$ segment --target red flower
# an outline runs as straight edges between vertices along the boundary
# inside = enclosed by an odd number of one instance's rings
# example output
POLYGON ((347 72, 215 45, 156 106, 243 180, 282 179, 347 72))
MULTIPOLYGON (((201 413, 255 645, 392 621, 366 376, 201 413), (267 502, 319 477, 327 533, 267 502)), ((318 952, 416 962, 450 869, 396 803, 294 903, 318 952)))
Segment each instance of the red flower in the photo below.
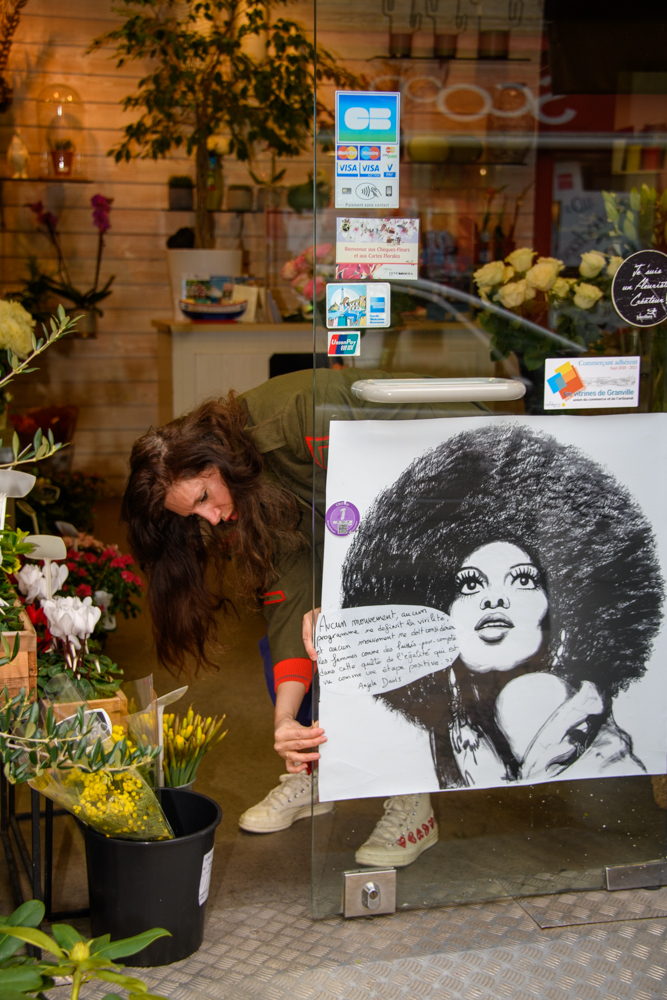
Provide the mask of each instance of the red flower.
POLYGON ((85 552, 83 555, 83 560, 90 564, 97 564, 98 560, 96 555, 92 552, 85 552))
POLYGON ((70 573, 76 570, 77 568, 76 564, 74 562, 67 560, 66 565, 70 573))
POLYGON ((121 578, 127 583, 133 583, 135 579, 135 575, 128 570, 123 570, 121 573, 121 578))
POLYGON ((77 575, 81 577, 85 577, 89 574, 88 573, 86 569, 82 567, 80 567, 76 569, 76 571, 77 575))
POLYGON ((118 549, 114 547, 110 547, 103 550, 99 557, 100 561, 106 561, 115 558, 118 554, 118 549))
POLYGON ((123 555, 118 555, 114 558, 110 564, 112 568, 119 568, 123 569, 134 564, 134 561, 131 555, 127 554, 123 555))
POLYGON ((134 575, 133 581, 136 586, 140 589, 143 589, 143 583, 142 579, 138 576, 134 575))
POLYGON ((67 550, 66 558, 70 561, 75 562, 79 561, 82 557, 82 553, 81 553, 71 548, 67 550))
POLYGON ((80 584, 76 589, 76 595, 78 598, 83 599, 86 597, 92 597, 92 591, 91 587, 87 584, 80 584))

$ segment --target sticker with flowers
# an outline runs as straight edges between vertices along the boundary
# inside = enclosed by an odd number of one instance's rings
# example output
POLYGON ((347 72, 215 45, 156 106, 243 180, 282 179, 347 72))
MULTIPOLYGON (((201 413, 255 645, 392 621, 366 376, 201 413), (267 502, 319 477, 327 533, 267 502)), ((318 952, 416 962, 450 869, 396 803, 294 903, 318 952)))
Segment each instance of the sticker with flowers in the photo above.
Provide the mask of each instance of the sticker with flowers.
POLYGON ((574 344, 589 349, 602 348, 602 334, 618 329, 622 322, 613 308, 610 285, 623 258, 591 250, 581 255, 578 277, 563 277, 564 262, 556 258, 537 256, 534 250, 523 247, 515 250, 503 260, 493 261, 475 271, 473 276, 480 298, 515 314, 516 321, 490 311, 482 311, 479 322, 491 336, 491 348, 495 357, 506 358, 513 350, 522 366, 529 372, 541 367, 547 357, 567 353, 567 348, 558 349, 551 338, 537 334, 521 323, 522 317, 554 331, 574 344))

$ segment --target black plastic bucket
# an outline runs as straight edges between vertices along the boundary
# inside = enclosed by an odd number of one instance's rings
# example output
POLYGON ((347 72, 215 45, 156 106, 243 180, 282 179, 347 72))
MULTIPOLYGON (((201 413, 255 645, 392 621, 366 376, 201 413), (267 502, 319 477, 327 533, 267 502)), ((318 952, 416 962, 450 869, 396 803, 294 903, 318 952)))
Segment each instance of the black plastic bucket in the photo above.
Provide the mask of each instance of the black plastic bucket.
POLYGON ((162 806, 175 834, 175 840, 158 842, 121 840, 107 837, 85 827, 85 838, 92 935, 96 937, 109 933, 112 940, 125 938, 155 927, 161 927, 170 931, 173 936, 160 939, 127 960, 127 964, 140 967, 165 965, 184 959, 198 950, 203 940, 205 914, 214 844, 215 830, 222 818, 222 809, 213 799, 198 793, 166 788, 159 793, 162 806))

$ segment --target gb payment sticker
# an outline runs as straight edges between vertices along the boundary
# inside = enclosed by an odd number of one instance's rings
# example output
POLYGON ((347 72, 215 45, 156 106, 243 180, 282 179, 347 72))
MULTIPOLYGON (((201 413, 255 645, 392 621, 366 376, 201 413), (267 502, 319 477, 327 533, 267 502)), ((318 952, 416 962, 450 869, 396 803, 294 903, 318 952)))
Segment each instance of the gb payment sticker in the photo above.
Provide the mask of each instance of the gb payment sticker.
POLYGON ((387 327, 391 324, 390 283, 383 282, 355 283, 329 283, 326 288, 327 328, 346 328, 387 327))
POLYGON ((335 208, 399 208, 400 94, 396 92, 336 92, 336 165, 335 208))

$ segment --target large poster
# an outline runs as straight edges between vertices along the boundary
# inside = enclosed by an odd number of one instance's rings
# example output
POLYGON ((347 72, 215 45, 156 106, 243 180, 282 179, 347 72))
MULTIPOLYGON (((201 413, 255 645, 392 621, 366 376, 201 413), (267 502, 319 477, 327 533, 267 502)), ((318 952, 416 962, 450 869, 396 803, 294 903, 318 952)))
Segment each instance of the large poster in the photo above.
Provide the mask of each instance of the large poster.
POLYGON ((467 788, 503 787, 566 779, 664 773, 666 748, 665 693, 664 567, 667 563, 666 504, 667 414, 638 414, 591 417, 492 417, 331 423, 327 488, 328 527, 325 544, 322 610, 318 625, 320 723, 328 734, 320 765, 320 797, 326 800, 467 788))

